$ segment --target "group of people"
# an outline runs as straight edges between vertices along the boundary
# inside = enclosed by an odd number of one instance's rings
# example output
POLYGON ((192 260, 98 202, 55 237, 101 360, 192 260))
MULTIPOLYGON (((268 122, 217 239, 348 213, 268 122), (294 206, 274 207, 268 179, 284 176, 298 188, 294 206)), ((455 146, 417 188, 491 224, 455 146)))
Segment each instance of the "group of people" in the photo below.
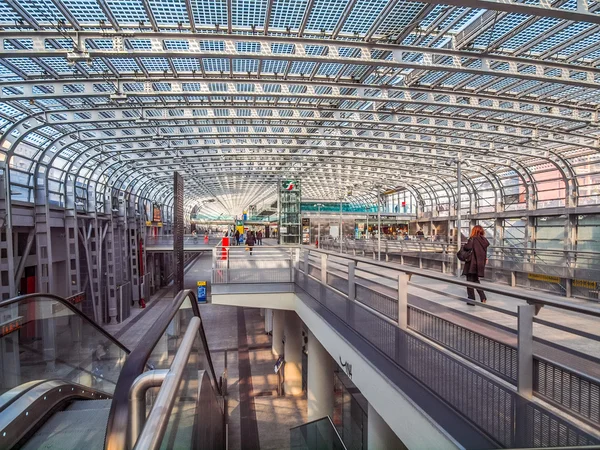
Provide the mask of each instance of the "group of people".
MULTIPOLYGON (((236 229, 232 236, 234 239, 234 245, 239 245, 245 243, 250 246, 249 242, 251 242, 252 246, 257 245, 262 245, 263 235, 262 230, 254 231, 248 230, 245 237, 240 231, 236 229)), ((229 234, 227 233, 224 235, 226 236, 229 234)))

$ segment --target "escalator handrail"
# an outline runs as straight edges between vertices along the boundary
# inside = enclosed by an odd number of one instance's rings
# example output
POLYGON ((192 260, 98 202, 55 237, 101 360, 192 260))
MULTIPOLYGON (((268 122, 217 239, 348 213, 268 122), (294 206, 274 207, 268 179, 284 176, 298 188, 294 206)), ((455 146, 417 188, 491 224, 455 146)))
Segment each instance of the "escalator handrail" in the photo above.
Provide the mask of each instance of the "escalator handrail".
POLYGON ((64 298, 54 294, 44 293, 32 293, 11 298, 6 300, 0 301, 0 308, 9 306, 15 303, 18 303, 22 301, 38 298, 44 298, 59 302, 61 304, 66 307, 72 312, 79 316, 82 320, 90 325, 97 331, 128 354, 132 352, 118 340, 85 314, 64 298))
POLYGON ((121 450, 127 448, 127 434, 129 419, 129 391, 136 378, 145 371, 149 359, 160 339, 186 299, 190 298, 193 314, 201 320, 199 333, 201 338, 207 361, 217 392, 221 395, 221 387, 216 377, 205 334, 195 294, 192 290, 182 290, 174 297, 170 306, 165 310, 142 338, 137 346, 127 359, 121 371, 114 393, 108 420, 104 448, 108 450, 121 450))

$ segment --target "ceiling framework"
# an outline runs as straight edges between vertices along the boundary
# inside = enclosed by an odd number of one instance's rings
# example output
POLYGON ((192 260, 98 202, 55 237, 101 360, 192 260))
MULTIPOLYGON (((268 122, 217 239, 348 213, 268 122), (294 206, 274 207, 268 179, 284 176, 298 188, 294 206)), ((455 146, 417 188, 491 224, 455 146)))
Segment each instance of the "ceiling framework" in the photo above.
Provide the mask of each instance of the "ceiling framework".
POLYGON ((35 201, 34 189, 43 190, 52 204, 105 213, 117 191, 169 204, 172 200, 172 173, 177 170, 185 176, 188 210, 199 209, 213 215, 237 215, 251 205, 270 203, 276 197, 276 181, 286 178, 302 178, 305 199, 328 199, 370 204, 376 191, 406 190, 414 197, 421 213, 450 214, 456 202, 456 159, 463 161, 463 204, 472 213, 565 206, 600 205, 600 28, 600 3, 581 0, 558 0, 533 4, 510 0, 450 0, 413 2, 398 0, 171 0, 167 2, 89 0, 11 0, 0 6, 0 158, 8 168, 6 181, 15 200, 35 201))

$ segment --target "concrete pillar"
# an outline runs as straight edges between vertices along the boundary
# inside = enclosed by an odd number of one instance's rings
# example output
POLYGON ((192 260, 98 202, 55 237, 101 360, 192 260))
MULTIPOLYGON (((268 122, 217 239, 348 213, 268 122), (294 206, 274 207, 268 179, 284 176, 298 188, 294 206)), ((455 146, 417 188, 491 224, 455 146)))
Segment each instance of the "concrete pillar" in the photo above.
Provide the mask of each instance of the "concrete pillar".
POLYGON ((273 310, 271 309, 265 309, 264 321, 265 325, 265 333, 271 333, 273 328, 273 310))
POLYGON ((327 416, 333 417, 334 397, 333 374, 333 360, 329 354, 314 335, 309 330, 308 337, 307 399, 308 407, 308 422, 327 416))
POLYGON ((283 355, 284 349, 283 343, 284 329, 284 325, 285 319, 283 310, 273 310, 273 317, 272 340, 272 352, 274 356, 278 357, 283 355))
POLYGON ((302 336, 301 321, 294 311, 285 311, 284 336, 285 334, 284 355, 285 359, 284 374, 284 385, 285 395, 290 396, 298 396, 302 395, 302 372, 301 368, 302 360, 302 336))
POLYGON ((383 419, 372 406, 369 402, 368 409, 368 433, 367 431, 368 440, 367 449, 386 450, 403 450, 407 448, 400 440, 383 419))

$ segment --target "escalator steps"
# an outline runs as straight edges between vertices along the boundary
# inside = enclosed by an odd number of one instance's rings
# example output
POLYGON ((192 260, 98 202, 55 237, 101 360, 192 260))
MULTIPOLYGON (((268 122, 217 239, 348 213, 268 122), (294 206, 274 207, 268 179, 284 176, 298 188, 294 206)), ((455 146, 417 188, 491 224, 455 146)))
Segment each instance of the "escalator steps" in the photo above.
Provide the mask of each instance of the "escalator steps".
POLYGON ((103 450, 104 440, 110 407, 110 401, 100 400, 76 401, 64 411, 60 411, 51 416, 22 448, 28 450, 82 450, 103 450))

